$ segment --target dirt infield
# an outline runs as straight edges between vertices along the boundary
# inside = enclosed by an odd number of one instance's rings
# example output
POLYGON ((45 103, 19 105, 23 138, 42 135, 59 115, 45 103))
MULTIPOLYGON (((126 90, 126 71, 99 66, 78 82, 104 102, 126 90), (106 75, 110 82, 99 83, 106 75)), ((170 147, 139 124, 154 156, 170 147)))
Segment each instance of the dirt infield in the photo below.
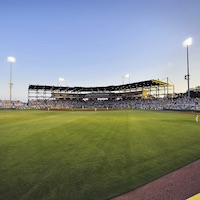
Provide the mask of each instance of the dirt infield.
POLYGON ((154 181, 134 190, 130 192, 114 198, 111 200, 183 200, 188 198, 198 193, 200 193, 200 160, 198 160, 186 166, 166 175, 154 181))

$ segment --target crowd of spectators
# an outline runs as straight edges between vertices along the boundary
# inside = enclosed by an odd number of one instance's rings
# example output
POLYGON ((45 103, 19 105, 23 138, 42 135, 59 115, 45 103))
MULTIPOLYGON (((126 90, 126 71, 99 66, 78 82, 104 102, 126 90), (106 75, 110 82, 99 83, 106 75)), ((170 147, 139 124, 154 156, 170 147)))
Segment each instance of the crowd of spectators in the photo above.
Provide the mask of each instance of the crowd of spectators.
POLYGON ((0 100, 0 109, 11 109, 9 108, 16 109, 27 109, 29 108, 27 104, 28 103, 24 103, 18 100, 13 101, 11 102, 8 100, 0 100))
POLYGON ((12 101, 10 104, 10 101, 6 100, 0 100, 0 109, 7 109, 11 108, 16 109, 74 109, 78 108, 85 109, 87 108, 92 109, 97 109, 101 108, 108 109, 136 109, 159 110, 200 110, 200 98, 192 98, 188 99, 187 97, 179 97, 177 98, 157 98, 145 99, 141 98, 135 99, 111 100, 96 100, 98 99, 88 100, 68 99, 64 100, 58 99, 60 100, 32 100, 27 103, 24 103, 20 101, 12 101))
POLYGON ((144 99, 140 98, 136 99, 112 100, 85 100, 87 101, 82 100, 72 99, 73 100, 68 99, 64 100, 31 100, 28 104, 29 108, 40 109, 64 109, 83 108, 81 109, 88 108, 95 108, 116 109, 138 109, 159 110, 163 110, 167 109, 172 110, 200 110, 200 98, 192 98, 188 99, 187 97, 180 97, 178 98, 158 98, 144 99))

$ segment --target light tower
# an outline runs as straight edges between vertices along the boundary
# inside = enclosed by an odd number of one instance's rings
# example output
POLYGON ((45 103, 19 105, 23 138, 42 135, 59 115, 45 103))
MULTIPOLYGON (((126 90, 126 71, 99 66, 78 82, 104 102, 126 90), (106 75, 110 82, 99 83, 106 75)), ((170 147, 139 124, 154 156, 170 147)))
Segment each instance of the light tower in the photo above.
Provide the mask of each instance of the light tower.
POLYGON ((64 82, 65 87, 66 85, 66 79, 61 77, 59 78, 58 78, 57 82, 57 86, 61 86, 60 82, 64 82))
POLYGON ((122 77, 122 84, 124 84, 124 78, 129 78, 129 85, 130 83, 130 75, 128 74, 124 75, 122 77))
POLYGON ((189 78, 190 74, 189 73, 189 52, 188 48, 192 43, 192 38, 191 37, 189 38, 184 41, 183 42, 183 47, 186 47, 187 49, 187 75, 185 75, 185 78, 188 82, 188 98, 190 98, 190 93, 189 78))
POLYGON ((10 70, 10 104, 12 100, 12 84, 13 86, 12 79, 12 63, 15 63, 16 61, 17 60, 13 57, 9 57, 8 56, 7 61, 11 63, 10 70))

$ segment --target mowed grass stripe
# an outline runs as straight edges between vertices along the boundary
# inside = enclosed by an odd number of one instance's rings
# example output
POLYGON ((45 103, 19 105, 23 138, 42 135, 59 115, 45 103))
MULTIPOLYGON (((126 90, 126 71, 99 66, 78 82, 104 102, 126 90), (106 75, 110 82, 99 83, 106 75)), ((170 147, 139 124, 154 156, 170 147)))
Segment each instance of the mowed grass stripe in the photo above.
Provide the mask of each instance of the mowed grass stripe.
MULTIPOLYGON (((60 120, 63 116, 63 114, 60 118, 60 114, 61 113, 54 115, 58 117, 58 120, 49 121, 49 115, 46 115, 46 119, 43 112, 40 111, 41 117, 37 119, 37 123, 34 118, 34 124, 31 120, 27 121, 24 117, 24 113, 21 112, 15 112, 12 114, 16 114, 16 117, 19 124, 13 127, 13 123, 16 124, 16 121, 10 121, 10 125, 8 125, 7 129, 1 129, 0 135, 1 139, 1 147, 3 155, 0 158, 8 160, 4 163, 9 165, 4 167, 4 171, 10 168, 10 171, 8 171, 8 175, 13 172, 15 177, 10 177, 11 181, 13 178, 13 182, 8 183, 15 186, 15 180, 24 178, 20 176, 24 174, 25 182, 18 186, 20 190, 23 191, 23 189, 26 185, 24 183, 28 184, 35 180, 35 181, 39 180, 40 182, 40 177, 44 175, 44 170, 48 175, 48 170, 52 168, 50 161, 53 160, 54 156, 57 157, 52 150, 57 143, 56 139, 63 139, 59 138, 63 134, 56 134, 59 127, 61 123, 66 123, 71 120, 66 119, 60 120), (21 113, 22 113, 21 122, 18 121, 21 113), (7 135, 7 140, 5 139, 7 135), (50 166, 47 165, 50 164, 50 166)), ((75 119, 78 120, 79 116, 75 119)), ((6 174, 1 173, 5 176, 6 174)), ((53 113, 48 113, 51 115, 53 113)))
POLYGON ((199 124, 195 123, 195 119, 194 115, 181 113, 173 113, 149 111, 125 111, 83 112, 9 111, 0 111, 0 120, 2 115, 6 116, 6 120, 0 122, 0 186, 0 196, 4 199, 106 199, 131 190, 150 181, 199 158, 200 130, 199 124))

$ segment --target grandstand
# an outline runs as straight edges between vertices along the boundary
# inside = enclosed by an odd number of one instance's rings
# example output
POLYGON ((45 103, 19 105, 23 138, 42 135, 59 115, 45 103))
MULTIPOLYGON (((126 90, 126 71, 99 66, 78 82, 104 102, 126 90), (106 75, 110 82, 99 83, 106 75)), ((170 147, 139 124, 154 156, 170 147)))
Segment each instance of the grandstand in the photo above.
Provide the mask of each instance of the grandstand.
POLYGON ((35 85, 29 85, 28 92, 28 100, 47 99, 67 99, 90 100, 121 100, 126 99, 143 98, 154 97, 158 98, 172 96, 174 95, 174 85, 162 81, 156 80, 149 80, 145 81, 120 85, 116 86, 96 87, 69 87, 57 86, 35 85))

